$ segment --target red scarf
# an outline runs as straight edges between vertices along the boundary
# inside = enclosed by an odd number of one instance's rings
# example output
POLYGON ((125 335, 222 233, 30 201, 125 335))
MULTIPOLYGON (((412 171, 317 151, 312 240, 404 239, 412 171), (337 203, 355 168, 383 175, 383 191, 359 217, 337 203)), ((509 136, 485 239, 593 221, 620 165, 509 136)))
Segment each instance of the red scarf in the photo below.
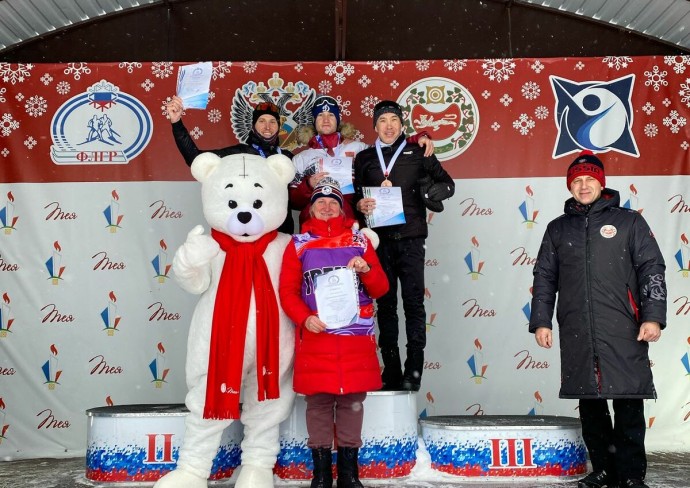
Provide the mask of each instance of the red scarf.
POLYGON ((268 245, 277 235, 277 231, 273 231, 254 242, 239 242, 227 235, 212 229, 211 234, 226 254, 218 286, 213 315, 205 405, 203 419, 239 419, 239 404, 246 332, 252 289, 256 300, 256 357, 258 388, 258 401, 279 398, 279 314, 275 291, 263 255, 268 245))
POLYGON ((338 132, 334 132, 334 133, 326 135, 316 135, 312 137, 308 143, 310 148, 321 149, 325 149, 330 156, 334 156, 334 152, 333 149, 339 145, 340 141, 340 135, 338 132))

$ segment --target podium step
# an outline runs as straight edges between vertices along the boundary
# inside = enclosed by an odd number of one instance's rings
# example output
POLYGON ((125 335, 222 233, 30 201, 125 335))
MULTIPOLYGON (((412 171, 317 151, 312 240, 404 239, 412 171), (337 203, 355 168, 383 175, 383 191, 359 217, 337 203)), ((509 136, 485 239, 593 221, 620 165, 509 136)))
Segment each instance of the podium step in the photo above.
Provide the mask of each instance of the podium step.
POLYGON ((540 480, 577 477, 583 475, 587 468, 586 448, 582 439, 580 422, 578 418, 555 416, 506 416, 487 415, 483 416, 430 416, 420 420, 422 438, 431 459, 431 469, 463 478, 502 480, 507 477, 540 480))

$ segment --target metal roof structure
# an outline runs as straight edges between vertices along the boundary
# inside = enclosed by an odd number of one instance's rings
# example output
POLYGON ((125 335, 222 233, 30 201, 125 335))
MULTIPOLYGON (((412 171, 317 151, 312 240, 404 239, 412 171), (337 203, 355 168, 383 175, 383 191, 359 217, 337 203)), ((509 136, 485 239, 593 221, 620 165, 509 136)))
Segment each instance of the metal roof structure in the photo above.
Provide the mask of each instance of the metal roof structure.
MULTIPOLYGON (((544 9, 629 31, 690 52, 690 0, 482 0, 486 2, 496 2, 544 9)), ((98 22, 106 17, 120 14, 133 9, 140 9, 162 4, 170 6, 181 0, 0 0, 0 56, 3 51, 39 38, 84 24, 98 22)), ((336 8, 348 0, 333 0, 336 8)))

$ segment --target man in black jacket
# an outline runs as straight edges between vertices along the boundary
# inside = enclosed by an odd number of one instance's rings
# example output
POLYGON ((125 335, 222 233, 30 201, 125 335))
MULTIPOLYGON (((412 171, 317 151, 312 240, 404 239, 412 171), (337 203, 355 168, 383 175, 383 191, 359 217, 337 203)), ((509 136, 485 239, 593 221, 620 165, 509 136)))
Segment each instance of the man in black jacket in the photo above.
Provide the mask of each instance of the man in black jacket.
POLYGON ((643 217, 638 212, 619 207, 620 197, 617 191, 605 188, 604 165, 592 152, 584 151, 574 161, 567 171, 567 185, 573 197, 566 201, 564 214, 548 224, 535 264, 532 307, 529 327, 540 347, 552 347, 552 318, 558 293, 557 315, 561 353, 561 380, 560 397, 578 399, 583 437, 594 471, 579 481, 579 488, 648 487, 643 481, 646 473, 644 399, 656 397, 648 354, 649 342, 657 342, 665 325, 667 297, 664 260, 653 234, 643 217), (611 419, 607 400, 612 400, 615 413, 615 423, 611 419))
POLYGON ((454 194, 454 181, 441 166, 436 156, 424 157, 423 149, 416 145, 407 145, 403 131, 403 114, 400 106, 392 101, 382 101, 374 107, 374 127, 378 137, 375 145, 358 153, 354 162, 355 208, 363 215, 371 215, 376 205, 375 198, 364 198, 363 187, 397 186, 401 188, 405 224, 379 227, 375 229, 380 238, 377 254, 387 275, 390 287, 389 292, 377 300, 377 318, 379 329, 379 341, 384 367, 382 375, 383 389, 419 391, 424 364, 424 349, 426 342, 426 315, 424 307, 424 278, 425 240, 428 234, 425 200, 438 203, 454 194), (398 345, 398 322, 397 305, 398 279, 400 283, 405 318, 407 345, 407 355, 403 374, 398 345), (427 187, 427 195, 422 195, 420 191, 420 180, 430 178, 434 183, 427 187))
MULTIPOLYGON (((183 103, 181 98, 174 96, 166 105, 166 110, 172 125, 172 131, 175 142, 187 165, 190 166, 196 157, 203 152, 211 152, 221 157, 234 154, 252 154, 259 155, 265 158, 274 154, 282 154, 292 159, 293 155, 290 151, 280 148, 279 133, 281 122, 279 109, 275 104, 268 102, 263 102, 254 107, 252 114, 252 129, 248 134, 244 143, 217 149, 201 150, 197 147, 181 119, 183 110, 183 103)), ((286 218, 277 231, 289 234, 294 233, 294 220, 289 207, 286 218)))

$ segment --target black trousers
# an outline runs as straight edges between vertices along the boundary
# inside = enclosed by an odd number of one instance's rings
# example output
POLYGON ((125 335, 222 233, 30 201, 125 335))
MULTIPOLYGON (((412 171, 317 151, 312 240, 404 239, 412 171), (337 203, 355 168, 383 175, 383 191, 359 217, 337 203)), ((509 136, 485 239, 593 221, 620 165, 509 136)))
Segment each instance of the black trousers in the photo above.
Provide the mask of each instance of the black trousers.
POLYGON ((614 417, 612 421, 607 401, 602 399, 580 399, 579 408, 583 437, 594 471, 600 471, 604 470, 623 481, 627 479, 636 479, 643 480, 646 474, 647 462, 644 442, 646 430, 643 399, 613 399, 614 417))
POLYGON ((424 305, 424 279, 425 239, 421 237, 397 240, 382 239, 377 250, 377 254, 388 279, 390 287, 388 292, 377 300, 377 317, 379 328, 379 348, 384 349, 398 349, 399 326, 397 309, 398 281, 400 282, 401 295, 405 317, 405 325, 408 351, 422 352, 426 344, 426 315, 424 305))

